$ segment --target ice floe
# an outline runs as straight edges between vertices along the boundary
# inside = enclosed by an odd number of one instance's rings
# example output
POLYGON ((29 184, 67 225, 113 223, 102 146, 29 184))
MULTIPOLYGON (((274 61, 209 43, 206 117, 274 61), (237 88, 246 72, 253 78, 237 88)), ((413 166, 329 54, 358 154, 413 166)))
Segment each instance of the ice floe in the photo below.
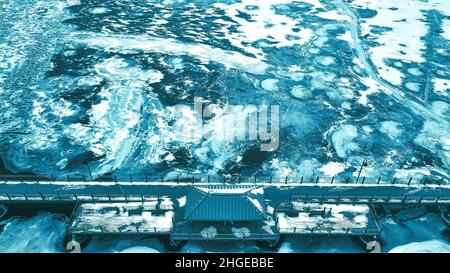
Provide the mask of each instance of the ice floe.
POLYGON ((108 35, 92 33, 77 33, 72 35, 73 41, 80 44, 84 44, 91 47, 101 48, 110 52, 126 52, 135 51, 152 52, 176 55, 186 55, 191 56, 205 62, 211 61, 223 64, 226 68, 233 68, 242 69, 248 72, 258 74, 263 74, 269 66, 261 59, 246 56, 238 52, 230 51, 210 46, 206 44, 181 42, 170 38, 165 38, 145 36, 121 35, 108 35))
POLYGON ((392 139, 396 139, 397 138, 401 135, 403 131, 401 128, 401 124, 397 122, 393 121, 385 121, 383 122, 382 122, 379 131, 387 135, 392 139))
POLYGON ((278 91, 278 89, 279 89, 277 85, 278 81, 277 79, 266 79, 261 82, 261 87, 264 89, 268 91, 278 91))

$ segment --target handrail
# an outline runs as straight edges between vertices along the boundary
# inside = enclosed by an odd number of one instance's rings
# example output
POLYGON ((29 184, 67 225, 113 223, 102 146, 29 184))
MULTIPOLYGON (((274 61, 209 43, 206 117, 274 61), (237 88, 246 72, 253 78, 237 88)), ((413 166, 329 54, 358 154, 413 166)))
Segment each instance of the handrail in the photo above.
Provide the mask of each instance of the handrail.
POLYGON ((448 185, 448 178, 433 176, 415 180, 411 177, 403 179, 396 178, 381 180, 381 177, 374 178, 364 177, 357 179, 354 177, 340 177, 316 176, 312 177, 296 176, 284 176, 282 177, 257 175, 250 176, 234 175, 230 176, 208 175, 187 175, 189 174, 174 176, 171 178, 164 178, 164 176, 159 176, 144 174, 137 174, 133 175, 125 174, 107 175, 91 180, 86 175, 80 174, 69 174, 65 175, 43 174, 39 175, 27 174, 4 174, 0 176, 0 181, 6 182, 11 181, 37 182, 58 181, 64 181, 68 182, 75 181, 83 181, 88 182, 92 181, 99 182, 146 182, 151 183, 155 182, 196 183, 200 182, 231 183, 244 183, 293 184, 336 184, 340 183, 349 184, 372 184, 395 185, 399 184, 410 185, 448 185))

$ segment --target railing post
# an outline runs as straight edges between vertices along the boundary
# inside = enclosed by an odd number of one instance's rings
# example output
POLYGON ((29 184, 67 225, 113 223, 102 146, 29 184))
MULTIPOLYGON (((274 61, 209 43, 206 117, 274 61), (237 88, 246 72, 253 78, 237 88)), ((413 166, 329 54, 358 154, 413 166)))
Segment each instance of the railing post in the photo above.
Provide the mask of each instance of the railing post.
POLYGON ((419 198, 418 202, 420 205, 423 199, 423 195, 419 198))
POLYGON ((402 204, 404 204, 408 196, 409 195, 405 195, 403 199, 402 200, 402 204))
POLYGON ((435 204, 437 204, 441 196, 439 195, 435 201, 435 204))
POLYGON ((397 179, 395 176, 392 182, 392 184, 396 184, 395 183, 397 179))

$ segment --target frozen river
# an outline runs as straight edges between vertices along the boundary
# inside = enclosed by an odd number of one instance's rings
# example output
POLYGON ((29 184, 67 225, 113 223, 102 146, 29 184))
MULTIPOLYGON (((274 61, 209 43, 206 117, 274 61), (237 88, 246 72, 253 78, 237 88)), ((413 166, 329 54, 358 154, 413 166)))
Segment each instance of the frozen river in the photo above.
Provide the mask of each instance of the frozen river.
MULTIPOLYGON (((96 178, 108 174, 149 174, 170 179, 181 173, 209 175, 262 175, 278 177, 357 176, 359 167, 365 161, 361 176, 420 180, 427 176, 450 177, 450 54, 450 4, 445 0, 406 0, 400 1, 378 0, 277 0, 207 1, 159 0, 111 1, 89 0, 46 1, 34 0, 2 0, 0 6, 0 173, 30 173, 63 177, 67 174, 79 174, 96 178), (205 105, 214 105, 220 108, 229 105, 278 105, 280 110, 279 145, 271 151, 260 151, 261 141, 219 139, 210 134, 182 141, 172 128, 190 125, 195 114, 193 101, 197 98, 205 105)), ((222 131, 232 131, 234 126, 224 122, 226 113, 218 111, 203 121, 207 129, 222 123, 222 131)), ((0 252, 3 238, 0 232, 0 252)))

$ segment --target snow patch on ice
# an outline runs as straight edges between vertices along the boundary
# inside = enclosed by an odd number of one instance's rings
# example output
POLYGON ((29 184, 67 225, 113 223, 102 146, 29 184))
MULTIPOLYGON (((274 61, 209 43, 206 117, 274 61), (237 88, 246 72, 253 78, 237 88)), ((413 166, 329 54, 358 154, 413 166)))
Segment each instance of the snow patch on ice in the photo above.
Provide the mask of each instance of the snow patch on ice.
POLYGON ((309 98, 311 94, 311 91, 304 87, 300 85, 295 85, 297 86, 293 86, 290 93, 292 93, 290 94, 296 98, 301 99, 309 98))
POLYGON ((144 93, 142 89, 146 88, 144 84, 149 84, 159 82, 163 77, 162 73, 154 69, 144 70, 138 67, 129 65, 124 59, 113 57, 102 62, 95 66, 96 73, 107 80, 109 84, 102 88, 98 95, 102 100, 98 103, 93 105, 88 112, 90 119, 90 125, 74 124, 69 125, 65 130, 67 134, 72 136, 73 142, 86 145, 97 156, 105 156, 97 169, 93 171, 94 175, 101 175, 105 173, 119 168, 133 149, 134 143, 138 140, 137 133, 137 129, 141 116, 141 108, 144 104, 144 93))
POLYGON ((266 79, 261 82, 261 87, 266 90, 269 91, 278 91, 279 89, 277 85, 279 81, 276 79, 266 79))
POLYGON ((333 146, 338 156, 342 158, 346 158, 349 153, 358 149, 359 148, 358 144, 353 141, 358 135, 357 128, 352 125, 343 125, 332 134, 332 140, 333 146))
POLYGON ((425 61, 423 54, 425 47, 425 41, 423 38, 428 32, 427 22, 425 19, 425 11, 434 9, 446 15, 450 14, 446 0, 440 0, 422 1, 418 0, 398 1, 394 4, 389 0, 380 0, 376 1, 366 0, 354 0, 350 5, 360 8, 366 8, 374 10, 378 13, 372 18, 365 18, 361 23, 361 36, 370 35, 379 45, 370 48, 371 56, 372 61, 381 77, 393 84, 400 85, 404 76, 398 67, 390 66, 385 60, 400 60, 407 63, 415 63, 419 64, 425 61), (379 33, 375 32, 377 27, 385 28, 386 30, 379 33), (397 9, 390 9, 394 6, 397 9))
POLYGON ((161 253, 155 249, 149 247, 143 246, 133 246, 128 248, 119 251, 119 253, 161 253))
POLYGON ((433 78, 432 81, 434 87, 434 91, 438 92, 440 94, 448 97, 449 96, 448 92, 450 89, 450 80, 439 78, 433 78))
POLYGON ((447 40, 450 41, 450 19, 444 19, 443 22, 442 27, 442 31, 443 31, 441 35, 447 40))
POLYGON ((405 86, 408 90, 410 90, 414 92, 419 92, 420 90, 420 84, 416 82, 407 82, 406 81, 405 86))
POLYGON ((137 51, 152 52, 175 55, 186 55, 191 56, 205 62, 211 61, 223 64, 227 68, 243 69, 248 72, 256 74, 264 74, 268 65, 259 58, 254 58, 243 55, 237 52, 225 50, 200 43, 188 43, 169 38, 164 38, 145 36, 102 34, 79 32, 71 35, 74 42, 96 48, 101 48, 109 52, 116 52, 120 53, 137 51))
POLYGON ((295 19, 279 13, 273 8, 278 5, 285 5, 295 1, 291 0, 274 0, 270 1, 244 0, 242 2, 230 4, 218 3, 212 5, 216 8, 219 8, 225 11, 226 16, 232 19, 236 24, 221 20, 217 22, 225 25, 222 31, 231 44, 257 56, 263 56, 264 52, 259 48, 250 45, 258 41, 264 40, 269 41, 262 46, 270 47, 285 47, 304 44, 305 42, 309 41, 313 34, 312 30, 299 27, 299 18, 295 19), (246 14, 252 19, 248 20, 239 14, 246 14), (300 28, 297 32, 293 30, 300 28), (235 28, 230 28, 231 25, 235 28))
POLYGON ((427 241, 419 242, 415 242, 400 246, 398 246, 390 250, 389 253, 450 253, 450 245, 449 243, 438 240, 429 240, 427 241))
POLYGON ((107 8, 101 7, 96 7, 89 10, 89 12, 93 14, 103 14, 109 11, 107 8))
POLYGON ((326 164, 319 169, 322 172, 326 175, 329 176, 334 176, 342 172, 346 169, 346 165, 344 163, 338 162, 330 162, 326 164))
POLYGON ((382 122, 379 131, 387 135, 392 139, 395 139, 401 135, 403 131, 401 128, 401 124, 397 122, 391 121, 385 121, 383 122, 382 122))

